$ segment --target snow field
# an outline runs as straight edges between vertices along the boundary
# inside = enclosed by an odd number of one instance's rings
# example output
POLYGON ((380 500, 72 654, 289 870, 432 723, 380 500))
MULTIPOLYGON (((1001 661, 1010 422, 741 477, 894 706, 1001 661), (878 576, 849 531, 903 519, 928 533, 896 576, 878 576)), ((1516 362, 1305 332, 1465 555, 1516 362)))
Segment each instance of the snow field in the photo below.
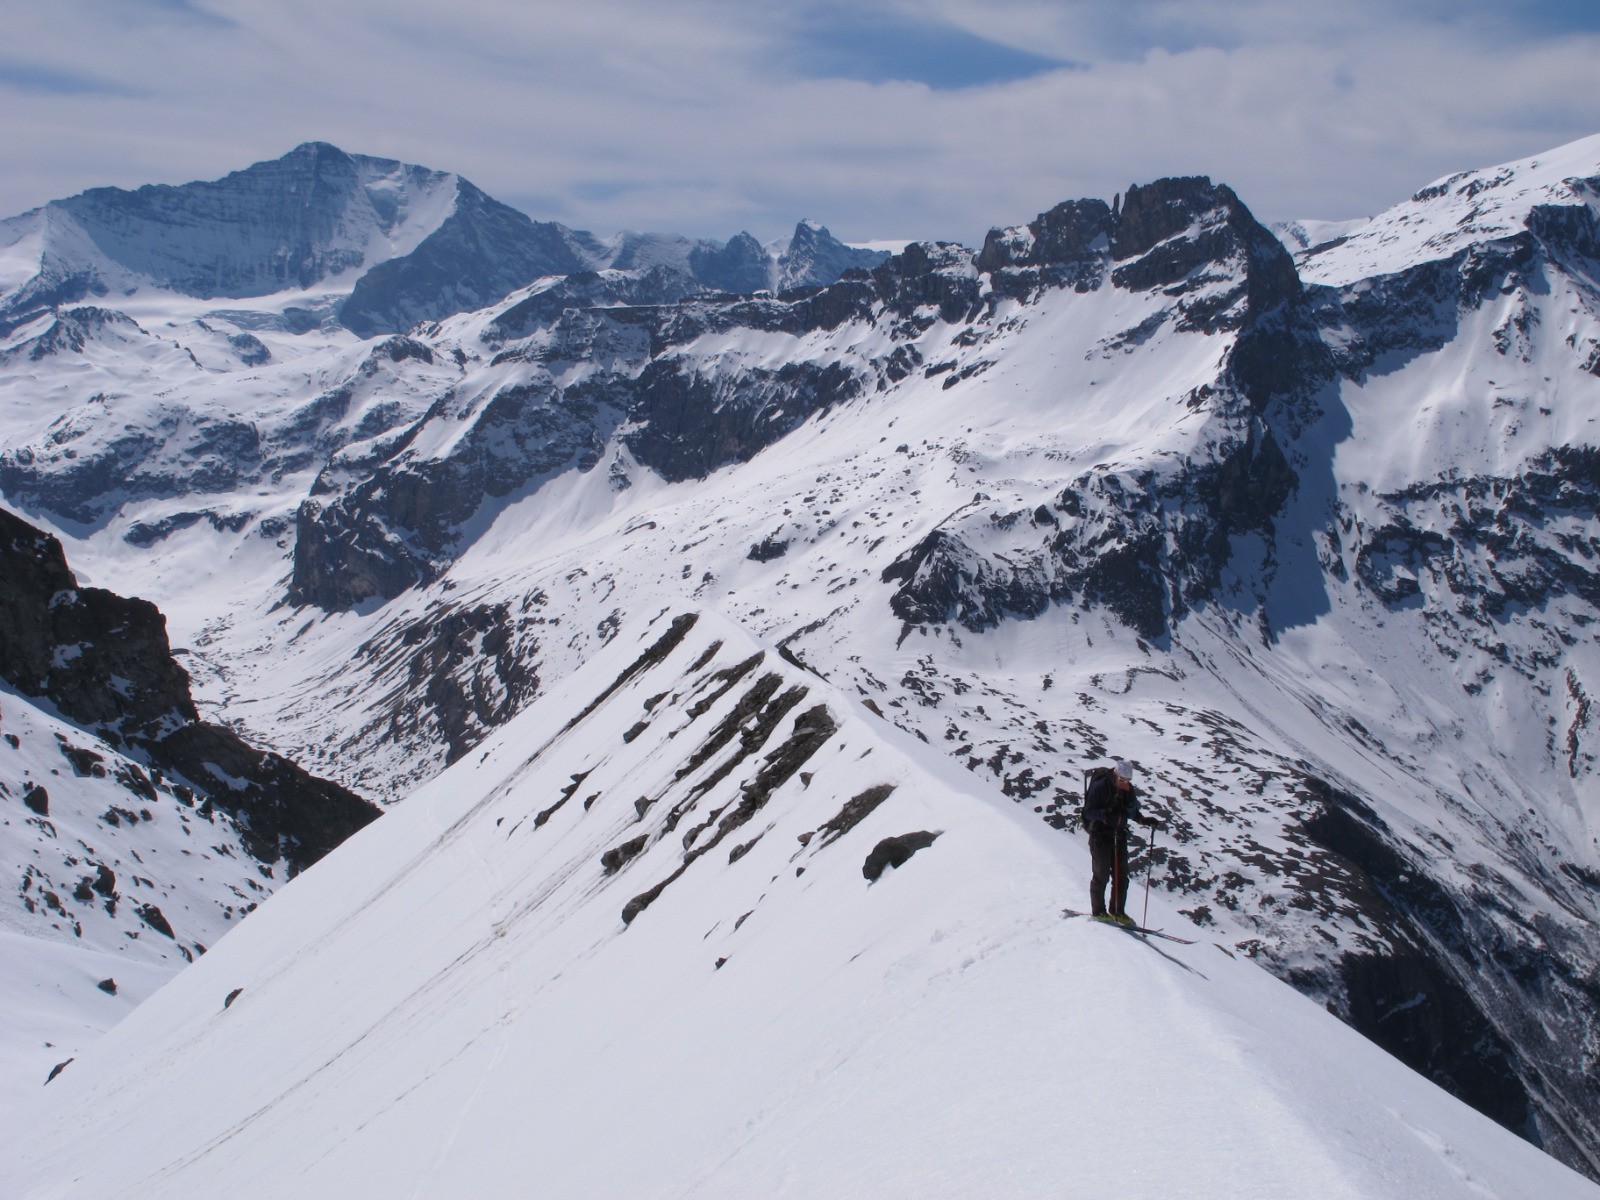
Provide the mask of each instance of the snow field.
POLYGON ((9 894, 0 911, 0 1012, 0 1123, 13 1127, 7 1115, 28 1110, 53 1067, 80 1052, 230 928, 284 876, 283 863, 266 877, 230 822, 211 822, 162 786, 154 799, 136 794, 120 776, 132 765, 101 742, 36 706, 7 687, 0 689, 0 831, 0 876, 9 894), (30 785, 46 789, 48 813, 42 817, 23 803, 30 785), (146 904, 158 909, 174 934, 166 937, 138 915, 146 904), (115 883, 87 888, 84 881, 98 881, 101 865, 111 870, 115 883), (81 775, 62 748, 89 755, 81 775), (98 987, 107 978, 115 982, 114 995, 98 987))
POLYGON ((772 654, 698 718, 687 713, 720 671, 758 649, 731 624, 705 613, 669 658, 627 682, 568 732, 559 723, 600 693, 667 625, 618 640, 461 762, 299 878, 53 1083, 0 1190, 9 1196, 329 1196, 397 1190, 413 1195, 716 1196, 1242 1196, 1593 1196, 1594 1187, 1437 1090, 1257 968, 1209 944, 1153 943, 1058 912, 1080 901, 1088 870, 1084 850, 1016 815, 1009 802, 950 788, 877 736, 881 722, 772 654), (750 822, 700 859, 625 929, 620 906, 682 860, 682 832, 731 802, 791 721, 663 835, 660 818, 732 750, 677 781, 676 771, 752 680, 769 669, 811 689, 795 713, 822 701, 842 726, 750 822), (882 835, 941 829, 937 842, 868 885, 859 864, 882 835), (820 828, 850 796, 877 782, 897 788, 863 823, 827 846, 820 828), (599 854, 637 830, 651 833, 650 847, 607 878, 599 854), (760 833, 758 844, 731 865, 722 851, 760 833), (531 828, 580 773, 566 804, 531 828), (659 796, 639 818, 634 796, 659 796))

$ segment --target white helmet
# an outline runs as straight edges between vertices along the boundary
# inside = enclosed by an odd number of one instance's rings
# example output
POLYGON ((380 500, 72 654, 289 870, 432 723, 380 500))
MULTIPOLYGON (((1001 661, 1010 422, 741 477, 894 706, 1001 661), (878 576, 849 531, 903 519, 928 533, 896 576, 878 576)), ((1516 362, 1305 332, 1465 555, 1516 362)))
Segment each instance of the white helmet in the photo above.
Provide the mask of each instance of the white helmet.
POLYGON ((1133 775, 1133 766, 1127 759, 1118 759, 1114 765, 1114 771, 1117 776, 1125 780, 1131 780, 1133 775))

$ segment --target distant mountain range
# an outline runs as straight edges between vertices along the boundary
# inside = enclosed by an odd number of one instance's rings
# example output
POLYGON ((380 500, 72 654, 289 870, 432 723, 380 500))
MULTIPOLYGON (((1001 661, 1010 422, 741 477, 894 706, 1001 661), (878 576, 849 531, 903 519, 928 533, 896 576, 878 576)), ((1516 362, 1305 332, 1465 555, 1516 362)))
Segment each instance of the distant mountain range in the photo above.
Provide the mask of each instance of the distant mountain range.
POLYGON ((209 300, 253 298, 295 291, 328 293, 336 319, 362 337, 405 331, 415 324, 482 307, 536 278, 590 271, 659 269, 699 288, 741 293, 832 283, 846 268, 875 266, 887 252, 847 248, 816 222, 803 221, 780 254, 771 255, 747 232, 724 243, 668 235, 625 233, 605 239, 552 222, 538 221, 495 200, 458 175, 342 151, 325 143, 305 143, 277 160, 257 164, 215 181, 134 189, 97 188, 0 222, 0 328, 16 326, 41 312, 64 305, 124 297, 152 289, 209 300))

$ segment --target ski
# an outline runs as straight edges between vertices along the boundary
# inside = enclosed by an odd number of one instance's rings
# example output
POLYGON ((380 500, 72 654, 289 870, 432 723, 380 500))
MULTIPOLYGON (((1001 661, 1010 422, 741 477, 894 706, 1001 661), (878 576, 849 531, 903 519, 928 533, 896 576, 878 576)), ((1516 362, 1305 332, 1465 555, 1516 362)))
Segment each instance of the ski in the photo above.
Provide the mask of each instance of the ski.
POLYGON ((1132 934, 1152 936, 1187 945, 1196 944, 1194 939, 1186 939, 1165 932, 1161 930, 1138 926, 1117 926, 1132 934))
MULTIPOLYGON (((1127 926, 1116 922, 1104 921, 1102 923, 1122 930, 1130 934, 1145 936, 1154 936, 1182 944, 1191 945, 1196 944, 1195 940, 1183 938, 1160 930, 1137 925, 1127 926)), ((1094 919, 1092 914, 1082 912, 1077 910, 1063 909, 1061 914, 1066 917, 1079 917, 1094 919)))

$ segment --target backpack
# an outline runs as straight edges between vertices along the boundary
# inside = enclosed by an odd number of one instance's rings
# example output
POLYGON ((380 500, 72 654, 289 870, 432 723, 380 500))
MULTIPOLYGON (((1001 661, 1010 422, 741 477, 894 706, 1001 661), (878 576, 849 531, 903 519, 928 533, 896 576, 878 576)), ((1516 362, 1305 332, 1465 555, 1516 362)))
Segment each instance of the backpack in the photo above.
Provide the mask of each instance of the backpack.
POLYGON ((1109 811, 1102 809, 1091 814, 1089 799, 1093 785, 1102 781, 1108 787, 1113 786, 1113 768, 1108 766, 1099 766, 1085 770, 1083 778, 1083 790, 1081 799, 1079 816, 1081 826, 1086 830, 1090 829, 1092 819, 1108 819, 1110 815, 1109 811))

